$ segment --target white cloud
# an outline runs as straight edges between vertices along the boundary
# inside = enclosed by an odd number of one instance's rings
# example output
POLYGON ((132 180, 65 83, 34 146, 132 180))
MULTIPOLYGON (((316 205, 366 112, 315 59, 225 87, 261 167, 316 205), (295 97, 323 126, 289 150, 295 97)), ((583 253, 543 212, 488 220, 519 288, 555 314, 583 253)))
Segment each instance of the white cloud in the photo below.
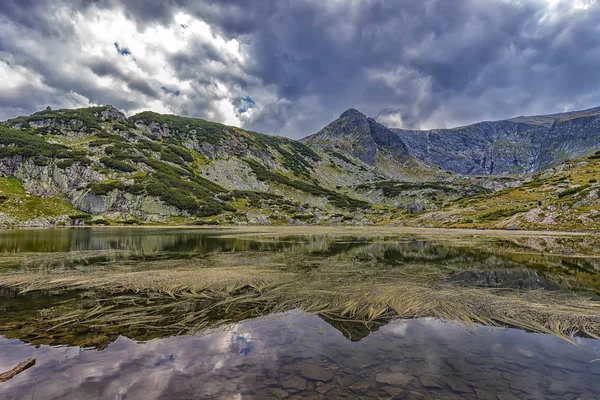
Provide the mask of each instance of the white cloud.
POLYGON ((410 128, 442 127, 535 112, 557 112, 566 107, 587 108, 600 103, 597 71, 600 66, 599 4, 597 0, 477 0, 436 1, 406 0, 401 2, 300 0, 293 2, 265 2, 251 9, 242 2, 186 2, 152 3, 116 0, 97 2, 81 0, 47 2, 4 0, 0 12, 0 119, 30 113, 50 105, 54 107, 88 104, 112 104, 130 114, 144 110, 199 117, 255 130, 298 138, 317 131, 348 108, 354 107, 388 124, 410 128), (257 104, 240 113, 240 100, 249 96, 257 104))
MULTIPOLYGON (((18 97, 20 92, 35 86, 35 91, 55 94, 46 100, 53 108, 78 106, 96 103, 112 103, 129 114, 145 110, 203 117, 239 127, 241 123, 234 110, 239 98, 248 94, 225 81, 233 75, 245 80, 243 63, 247 59, 239 42, 234 39, 228 39, 213 31, 209 25, 192 15, 181 12, 176 15, 174 23, 169 25, 151 24, 141 31, 134 21, 128 18, 123 10, 91 8, 73 13, 67 6, 56 7, 52 22, 73 30, 64 38, 50 37, 10 21, 1 28, 10 45, 9 52, 0 55, 0 74, 2 90, 18 97), (213 49, 219 60, 198 59, 193 75, 181 78, 172 63, 172 56, 189 53, 193 58, 197 44, 213 49), (123 54, 117 52, 116 43, 123 54), (91 71, 95 64, 97 71, 91 71)), ((41 107, 38 101, 29 107, 4 107, 0 116, 12 117, 19 113, 35 111, 41 107)))

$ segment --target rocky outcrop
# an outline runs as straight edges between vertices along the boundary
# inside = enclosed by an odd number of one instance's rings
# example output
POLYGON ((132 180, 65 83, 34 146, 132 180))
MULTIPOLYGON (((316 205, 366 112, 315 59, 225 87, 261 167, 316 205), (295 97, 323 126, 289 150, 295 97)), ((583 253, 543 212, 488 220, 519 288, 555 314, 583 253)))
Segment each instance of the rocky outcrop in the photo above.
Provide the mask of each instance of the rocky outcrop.
POLYGON ((74 164, 70 167, 63 169, 57 167, 56 163, 53 162, 47 165, 36 165, 32 160, 22 156, 15 156, 10 158, 5 158, 0 160, 0 172, 5 174, 14 176, 22 182, 26 190, 37 196, 44 197, 54 197, 61 193, 68 196, 78 190, 93 182, 100 182, 106 179, 102 174, 78 163, 74 164))
POLYGON ((188 216, 186 212, 165 204, 158 199, 153 197, 140 195, 135 195, 116 190, 107 195, 95 195, 87 190, 73 192, 71 200, 74 207, 84 212, 91 214, 104 214, 111 213, 113 218, 138 218, 144 220, 156 222, 163 220, 167 217, 182 216, 188 216))
MULTIPOLYGON (((187 213, 165 204, 158 199, 150 196, 136 195, 115 190, 107 195, 95 195, 87 188, 90 183, 106 181, 106 177, 100 173, 80 164, 76 164, 64 169, 58 168, 55 162, 45 166, 36 165, 32 160, 19 156, 0 160, 0 172, 7 175, 12 175, 21 181, 25 190, 35 196, 48 198, 63 195, 68 198, 72 205, 83 212, 95 215, 99 214, 112 213, 113 217, 124 218, 138 218, 144 220, 158 222, 167 217, 188 215, 187 213)), ((59 224, 66 224, 70 222, 68 216, 63 216, 62 218, 56 219, 39 218, 28 222, 27 226, 51 226, 59 224)), ((9 216, 0 217, 0 225, 23 225, 9 216)))

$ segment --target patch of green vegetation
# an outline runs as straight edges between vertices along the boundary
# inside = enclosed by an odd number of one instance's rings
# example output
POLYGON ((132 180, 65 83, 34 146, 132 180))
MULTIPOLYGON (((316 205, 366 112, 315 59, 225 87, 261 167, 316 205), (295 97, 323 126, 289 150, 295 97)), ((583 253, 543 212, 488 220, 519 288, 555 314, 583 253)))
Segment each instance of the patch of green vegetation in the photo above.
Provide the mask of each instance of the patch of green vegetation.
POLYGON ((345 195, 326 189, 317 185, 297 180, 293 180, 280 174, 272 172, 260 164, 253 160, 245 159, 246 162, 251 168, 259 181, 268 181, 281 184, 312 195, 321 197, 325 197, 329 200, 331 205, 335 207, 351 210, 370 208, 372 206, 365 201, 354 199, 345 195))
POLYGON ((65 161, 62 165, 69 166, 75 162, 80 162, 84 164, 89 163, 86 152, 82 150, 73 150, 65 146, 48 142, 38 135, 30 131, 23 131, 10 128, 0 124, 0 158, 10 157, 17 155, 30 158, 38 165, 48 165, 52 159, 61 159, 65 161))
POLYGON ((524 183, 522 186, 522 187, 529 188, 538 188, 543 186, 546 182, 542 180, 532 180, 532 181, 524 183))
POLYGON ((300 221, 307 222, 314 222, 315 218, 315 216, 311 214, 296 214, 291 217, 300 221))
POLYGON ((190 170, 172 166, 161 161, 152 159, 149 159, 144 162, 149 166, 154 169, 154 172, 144 177, 139 177, 139 183, 145 185, 146 193, 159 198, 167 204, 186 211, 195 216, 201 217, 221 214, 224 209, 223 205, 215 201, 216 195, 227 191, 224 188, 210 181, 196 175, 190 170))
POLYGON ((386 182, 381 182, 362 184, 355 187, 358 189, 370 189, 381 190, 386 197, 396 197, 401 195, 407 191, 430 190, 439 191, 446 193, 476 195, 484 194, 489 192, 488 190, 480 186, 472 185, 464 185, 461 187, 442 182, 418 182, 420 183, 407 182, 385 181, 386 182))
POLYGON ((162 146, 154 142, 149 140, 142 139, 138 141, 137 146, 138 148, 143 149, 149 150, 155 152, 159 152, 162 150, 162 146))
MULTIPOLYGON (((273 149, 281 155, 283 165, 295 175, 309 176, 312 169, 312 163, 320 160, 320 156, 307 146, 301 143, 285 138, 245 131, 241 129, 199 119, 160 114, 149 112, 143 112, 130 118, 130 120, 148 126, 154 122, 175 132, 179 135, 192 137, 201 143, 216 145, 222 141, 229 139, 234 133, 242 141, 249 145, 255 145, 260 149, 266 150, 273 149)), ((168 139, 173 146, 169 146, 170 151, 187 162, 192 162, 193 156, 181 146, 175 135, 168 139)), ((181 164, 169 154, 164 154, 163 160, 181 164)))
MULTIPOLYGON (((104 151, 107 157, 115 160, 119 162, 126 160, 134 162, 142 162, 146 159, 139 155, 140 151, 137 151, 134 146, 128 143, 118 143, 106 148, 104 151)), ((141 153, 146 157, 149 156, 142 151, 141 153)))
POLYGON ((276 207, 284 211, 289 212, 295 211, 297 204, 283 197, 283 196, 272 193, 254 191, 244 190, 234 190, 233 192, 223 195, 219 195, 219 198, 225 201, 230 201, 234 199, 247 199, 247 206, 259 208, 268 207, 276 207))
POLYGON ((578 186, 567 189, 562 192, 558 194, 558 198, 563 198, 568 197, 589 188, 591 186, 589 185, 581 185, 583 186, 578 186))
POLYGON ((93 135, 95 136, 102 139, 108 139, 110 140, 109 144, 115 143, 118 142, 127 142, 127 139, 120 135, 111 133, 105 130, 102 130, 97 132, 93 135))
POLYGON ((347 163, 352 165, 356 165, 355 164, 352 160, 340 153, 334 150, 329 149, 328 148, 327 153, 334 157, 347 163))
POLYGON ((263 201, 270 202, 268 201, 273 201, 284 202, 282 201, 290 202, 283 197, 283 196, 271 193, 254 191, 244 190, 235 190, 227 196, 230 198, 223 196, 218 196, 224 200, 231 200, 232 197, 241 198, 245 198, 252 202, 258 204, 263 201))
POLYGON ((184 166, 186 166, 186 164, 184 160, 176 154, 169 149, 165 149, 161 150, 160 155, 161 160, 184 166))
POLYGON ((104 157, 99 160, 103 164, 108 168, 119 171, 128 173, 136 171, 136 168, 132 166, 132 165, 122 161, 116 159, 105 157, 104 157))
POLYGON ((25 190, 19 180, 13 177, 2 177, 0 180, 0 212, 5 213, 15 218, 20 221, 24 221, 42 217, 55 217, 65 215, 77 214, 81 213, 71 206, 63 196, 58 196, 50 198, 43 198, 29 194, 25 190))
POLYGON ((479 215, 478 219, 482 221, 494 221, 499 220, 513 216, 519 213, 529 211, 529 209, 520 207, 505 207, 507 208, 502 208, 490 211, 479 215))
POLYGON ((136 123, 140 123, 148 126, 154 122, 166 127, 181 134, 186 134, 193 135, 198 141, 217 145, 222 139, 226 139, 229 135, 226 129, 234 129, 218 123, 206 121, 201 119, 182 117, 174 115, 160 114, 152 112, 142 112, 131 117, 130 120, 136 123))
POLYGON ((283 166, 297 176, 305 175, 307 178, 313 168, 312 163, 320 161, 321 157, 307 146, 301 143, 285 138, 252 132, 254 142, 262 149, 266 151, 270 148, 274 149, 281 155, 283 166))
POLYGON ((88 166, 91 164, 91 160, 88 157, 84 156, 76 156, 74 157, 68 158, 57 162, 57 167, 64 169, 70 167, 77 162, 84 166, 88 166))
POLYGON ((190 151, 182 147, 178 146, 172 146, 174 145, 170 146, 169 145, 169 150, 174 154, 179 157, 184 161, 190 163, 194 161, 194 157, 190 151))
POLYGON ((114 141, 109 139, 103 138, 101 139, 97 139, 93 140, 88 143, 88 146, 93 147, 100 147, 106 145, 110 145, 114 143, 114 141))
POLYGON ((79 130, 90 132, 101 128, 98 118, 94 114, 104 111, 106 107, 89 107, 91 108, 71 109, 67 109, 51 110, 47 109, 33 114, 29 116, 22 116, 6 121, 9 125, 13 126, 18 124, 22 124, 22 127, 27 128, 31 127, 31 123, 35 121, 43 121, 49 119, 54 119, 60 124, 70 125, 79 130))
POLYGON ((113 181, 111 182, 102 182, 89 184, 88 187, 91 193, 95 195, 106 195, 110 194, 113 190, 124 190, 126 186, 124 183, 117 181, 113 181))
POLYGON ((114 123, 113 123, 112 127, 114 130, 126 132, 130 131, 133 127, 129 126, 122 122, 116 122, 114 123))

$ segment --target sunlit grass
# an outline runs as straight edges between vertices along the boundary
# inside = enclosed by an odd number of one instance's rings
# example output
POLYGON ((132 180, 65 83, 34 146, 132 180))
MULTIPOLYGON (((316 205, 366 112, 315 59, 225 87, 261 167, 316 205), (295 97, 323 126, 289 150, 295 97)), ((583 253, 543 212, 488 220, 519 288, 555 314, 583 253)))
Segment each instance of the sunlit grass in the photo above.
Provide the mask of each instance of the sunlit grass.
POLYGON ((164 261, 166 268, 158 268, 161 262, 155 262, 155 268, 145 271, 91 270, 67 271, 62 273, 30 272, 0 275, 0 286, 16 288, 23 294, 35 291, 87 291, 88 301, 50 310, 43 324, 49 330, 80 326, 115 329, 122 326, 173 331, 181 334, 201 331, 246 318, 298 309, 330 317, 369 323, 380 319, 434 317, 458 322, 473 326, 477 323, 493 326, 507 325, 538 332, 554 334, 566 338, 579 332, 594 337, 600 336, 600 303, 578 296, 555 292, 478 288, 448 283, 438 268, 418 266, 384 270, 370 269, 347 260, 330 260, 331 264, 312 271, 292 271, 284 266, 284 257, 273 255, 253 258, 239 254, 221 254, 201 260, 179 261, 183 266, 175 267, 173 261, 164 261))
POLYGON ((469 325, 511 326, 535 332, 554 334, 566 339, 575 334, 600 337, 600 302, 590 300, 591 294, 598 293, 600 282, 595 272, 598 268, 598 239, 592 235, 546 233, 535 236, 522 232, 513 233, 435 230, 407 230, 401 234, 394 229, 274 228, 253 228, 233 230, 231 236, 219 231, 221 240, 233 240, 230 245, 210 251, 188 248, 180 252, 163 252, 151 237, 128 250, 55 251, 48 253, 8 253, 0 258, 0 289, 19 293, 8 313, 0 316, 0 330, 5 337, 15 337, 35 343, 64 343, 100 347, 114 337, 124 334, 140 340, 177 334, 189 334, 220 328, 246 319, 299 309, 331 320, 360 323, 366 327, 396 318, 433 317, 469 325), (518 290, 505 287, 490 287, 448 279, 465 271, 495 271, 501 268, 526 268, 534 278, 560 283, 561 290, 518 290))

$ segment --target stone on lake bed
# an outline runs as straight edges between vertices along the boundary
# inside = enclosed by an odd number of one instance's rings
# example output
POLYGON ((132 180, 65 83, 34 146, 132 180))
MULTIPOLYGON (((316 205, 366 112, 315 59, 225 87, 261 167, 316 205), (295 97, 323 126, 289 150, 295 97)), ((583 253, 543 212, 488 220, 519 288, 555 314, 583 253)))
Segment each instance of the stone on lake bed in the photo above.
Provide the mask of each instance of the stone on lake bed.
POLYGON ((550 373, 550 375, 554 380, 559 381, 563 381, 567 380, 568 376, 566 373, 556 370, 551 370, 550 373))
POLYGON ((298 367, 300 374, 305 378, 315 381, 319 381, 326 382, 332 379, 335 376, 332 372, 325 369, 324 368, 314 364, 305 363, 301 363, 298 367))
POLYGON ((395 372, 393 373, 381 373, 377 374, 376 378, 376 382, 380 384, 385 384, 402 387, 406 386, 413 378, 411 375, 404 374, 404 373, 395 372))
POLYGON ((359 394, 363 394, 367 392, 371 385, 367 382, 360 382, 349 386, 349 389, 355 393, 359 394))
POLYGON ((567 383, 563 381, 558 381, 560 382, 552 382, 548 388, 550 392, 563 395, 570 392, 570 388, 568 384, 567 383))
POLYGON ((497 399, 500 400, 519 400, 519 398, 512 395, 508 393, 498 393, 497 395, 497 399))
POLYGON ((325 394, 330 391, 337 387, 336 386, 336 385, 332 383, 326 384, 318 383, 316 389, 317 392, 321 394, 325 394))
POLYGON ((398 387, 390 386, 387 386, 383 387, 383 389, 386 393, 393 397, 397 395, 403 391, 403 389, 398 387))
POLYGON ((517 351, 523 356, 527 358, 530 358, 534 357, 535 354, 532 351, 524 349, 521 349, 517 351))
POLYGON ((473 390, 468 384, 463 381, 455 379, 448 379, 446 383, 447 383, 450 388, 454 391, 460 393, 469 393, 473 392, 473 390))
POLYGON ((279 399, 283 399, 288 397, 289 395, 289 393, 279 388, 274 388, 270 389, 270 391, 271 394, 279 399))
POLYGON ((530 380, 522 379, 518 379, 509 383, 510 388, 526 393, 530 393, 534 391, 535 387, 530 380))
POLYGON ((494 394, 485 390, 479 389, 475 389, 477 399, 484 400, 497 400, 497 396, 494 394))
POLYGON ((420 381, 422 386, 426 388, 442 388, 443 384, 436 378, 428 375, 422 375, 418 377, 420 381))
POLYGON ((484 358, 480 356, 474 355, 470 355, 472 356, 467 356, 466 359, 467 362, 472 365, 484 365, 488 363, 488 361, 484 358))
MULTIPOLYGON (((585 364, 571 361, 567 360, 563 360, 561 361, 553 361, 546 363, 546 366, 553 369, 557 369, 561 371, 576 372, 581 372, 585 369, 585 364)), ((600 368, 598 368, 598 374, 600 374, 600 368)), ((589 371, 593 373, 593 371, 589 371)))
POLYGON ((274 379, 268 378, 270 379, 257 380, 256 387, 258 389, 262 388, 267 387, 277 386, 277 381, 274 379))
POLYGON ((283 381, 281 385, 283 388, 289 392, 294 393, 300 392, 305 390, 307 386, 307 381, 304 379, 300 377, 296 376, 294 376, 283 381))
POLYGON ((409 400, 422 400, 426 399, 425 395, 422 393, 415 391, 408 391, 404 397, 402 398, 409 400))
POLYGON ((588 368, 591 373, 596 375, 600 375, 600 362, 596 361, 597 362, 590 363, 588 368))

